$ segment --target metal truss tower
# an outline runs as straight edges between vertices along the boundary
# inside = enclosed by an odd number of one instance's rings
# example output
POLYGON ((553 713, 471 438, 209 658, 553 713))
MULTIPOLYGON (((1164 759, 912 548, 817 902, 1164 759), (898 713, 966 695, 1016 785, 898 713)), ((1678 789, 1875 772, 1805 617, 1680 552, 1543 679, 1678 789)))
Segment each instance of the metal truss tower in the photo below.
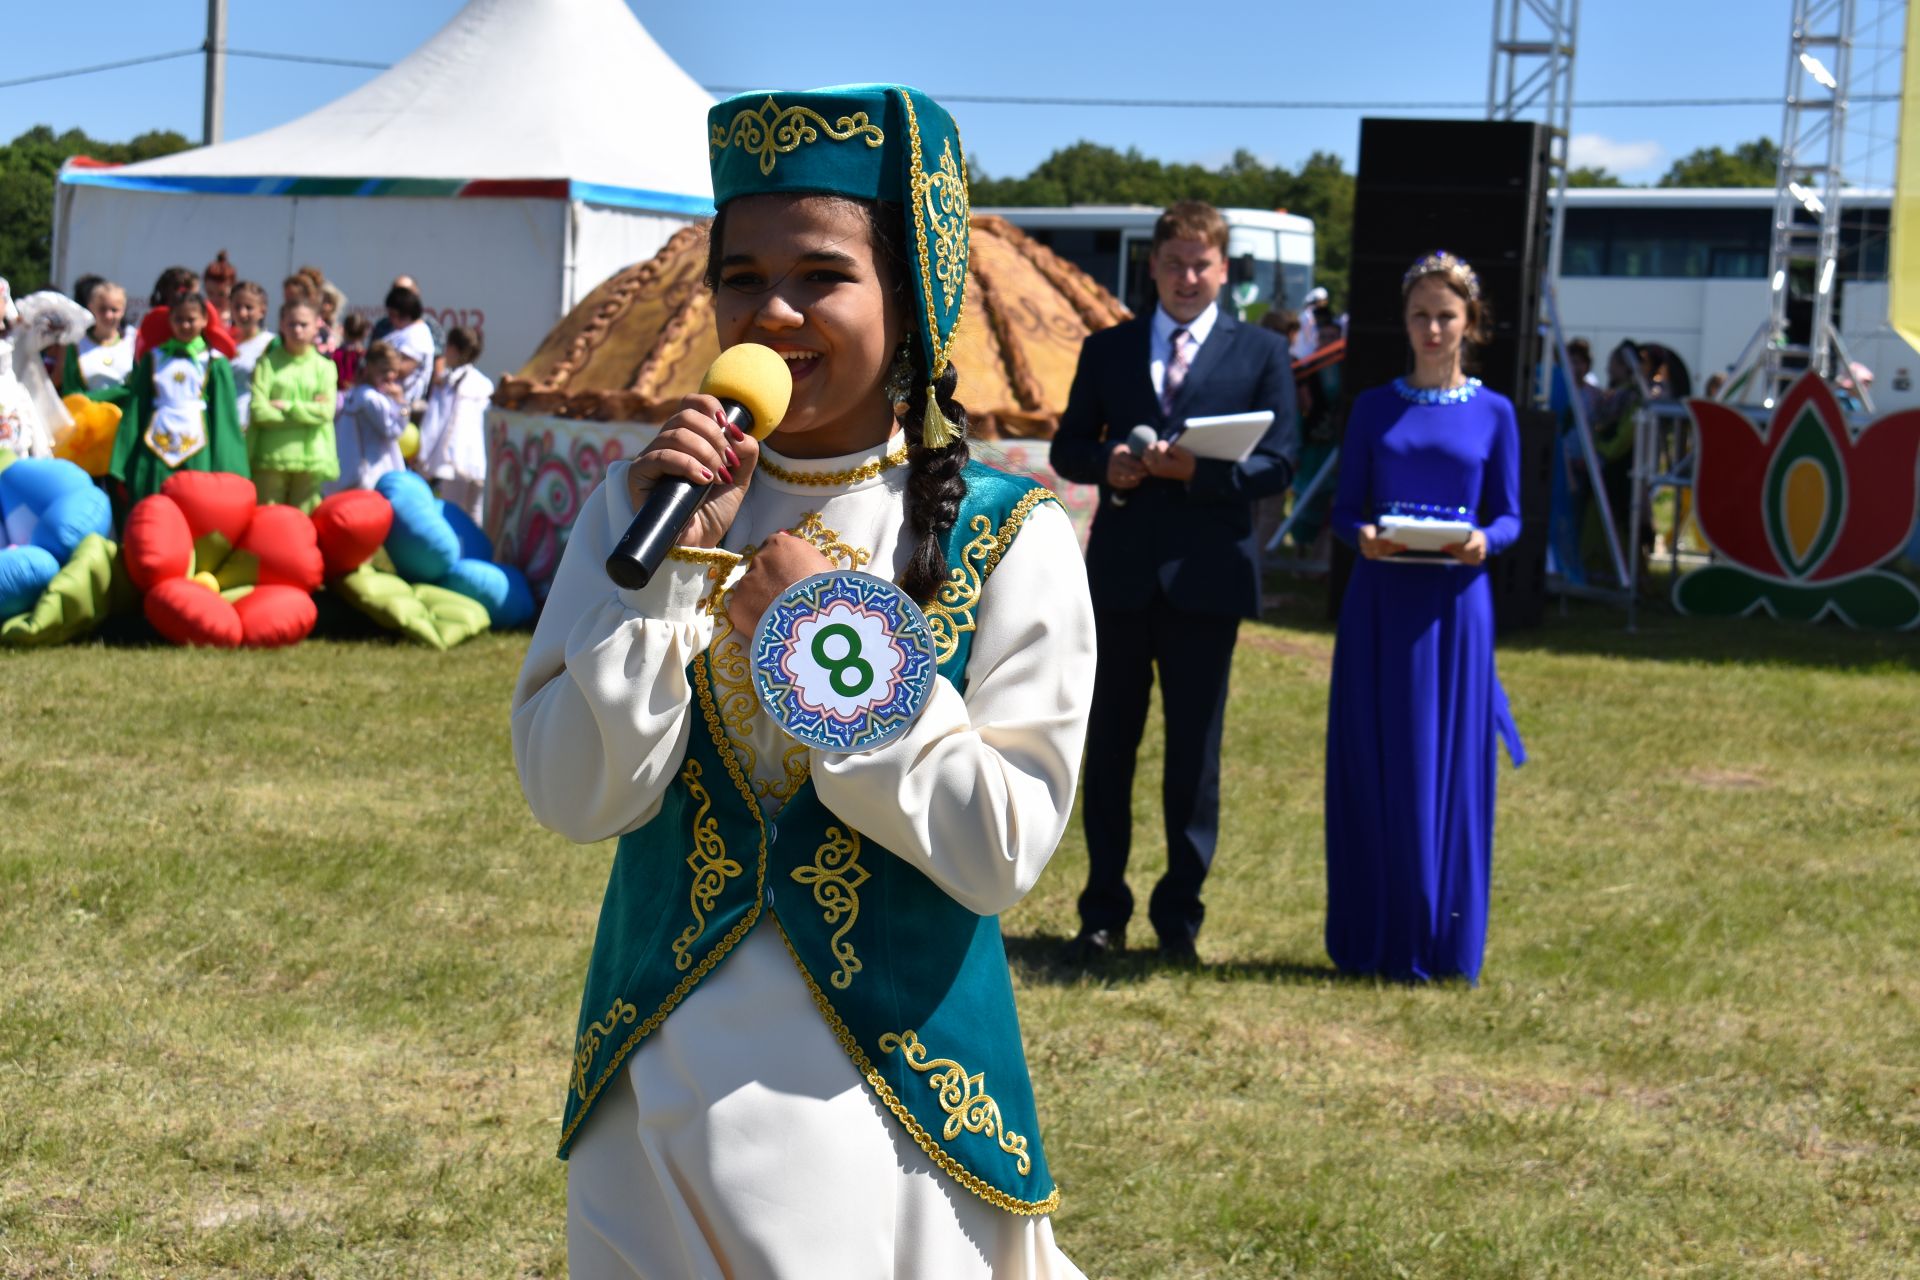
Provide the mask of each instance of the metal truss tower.
POLYGON ((1570 159, 1571 120, 1578 0, 1494 0, 1494 20, 1486 112, 1490 120, 1542 119, 1550 128, 1549 161, 1555 193, 1546 274, 1549 291, 1556 296, 1560 273, 1570 159))
POLYGON ((1834 320, 1835 276, 1840 247, 1842 175, 1854 36, 1855 0, 1794 0, 1769 269, 1771 307, 1761 395, 1770 408, 1788 383, 1808 368, 1831 376, 1838 337, 1834 320), (1811 324, 1797 333, 1791 308, 1796 283, 1811 290, 1811 324), (1803 209, 1815 219, 1811 224, 1798 218, 1803 209))

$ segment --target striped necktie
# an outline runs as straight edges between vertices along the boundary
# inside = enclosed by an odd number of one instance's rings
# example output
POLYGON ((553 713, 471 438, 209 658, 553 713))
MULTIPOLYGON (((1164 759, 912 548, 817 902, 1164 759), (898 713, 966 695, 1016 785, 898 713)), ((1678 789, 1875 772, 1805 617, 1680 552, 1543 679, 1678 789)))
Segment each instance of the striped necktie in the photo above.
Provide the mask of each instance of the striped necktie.
POLYGON ((1193 352, 1194 341, 1188 328, 1180 327, 1171 332, 1171 357, 1164 372, 1163 385, 1160 402, 1163 413, 1170 414, 1175 397, 1189 370, 1193 352))

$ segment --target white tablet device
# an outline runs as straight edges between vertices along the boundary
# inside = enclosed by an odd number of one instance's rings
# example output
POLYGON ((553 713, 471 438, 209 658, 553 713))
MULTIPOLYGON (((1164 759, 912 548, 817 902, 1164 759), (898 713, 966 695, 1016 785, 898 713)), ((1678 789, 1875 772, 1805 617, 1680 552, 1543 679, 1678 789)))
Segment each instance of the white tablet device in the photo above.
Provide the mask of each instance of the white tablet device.
POLYGON ((1184 431, 1174 441, 1198 457, 1234 463, 1244 460, 1272 424, 1274 415, 1271 410, 1249 413, 1195 417, 1185 419, 1184 431))
POLYGON ((1425 552, 1440 552, 1464 542, 1476 527, 1469 521, 1438 519, 1414 516, 1384 515, 1378 521, 1379 534, 1384 539, 1402 544, 1408 551, 1425 552))

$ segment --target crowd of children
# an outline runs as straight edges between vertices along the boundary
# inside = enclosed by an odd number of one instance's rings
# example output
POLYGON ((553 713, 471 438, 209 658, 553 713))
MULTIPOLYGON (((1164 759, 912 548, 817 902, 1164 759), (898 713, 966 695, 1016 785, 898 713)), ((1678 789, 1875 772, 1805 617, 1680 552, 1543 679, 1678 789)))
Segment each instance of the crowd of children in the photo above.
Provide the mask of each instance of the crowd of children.
POLYGON ((440 331, 425 311, 417 288, 403 275, 386 296, 380 324, 349 308, 345 294, 316 267, 304 267, 283 281, 277 326, 268 329, 270 298, 263 285, 239 277, 223 250, 203 274, 175 266, 160 274, 137 328, 126 325, 127 299, 123 286, 93 275, 76 282, 73 298, 90 312, 94 323, 58 357, 62 391, 118 404, 123 414, 108 473, 110 491, 122 513, 180 469, 228 471, 251 477, 261 503, 282 502, 310 512, 327 492, 371 486, 382 474, 411 464, 431 481, 440 496, 481 520, 487 463, 483 419, 494 385, 475 365, 483 348, 478 334, 459 326, 440 331))

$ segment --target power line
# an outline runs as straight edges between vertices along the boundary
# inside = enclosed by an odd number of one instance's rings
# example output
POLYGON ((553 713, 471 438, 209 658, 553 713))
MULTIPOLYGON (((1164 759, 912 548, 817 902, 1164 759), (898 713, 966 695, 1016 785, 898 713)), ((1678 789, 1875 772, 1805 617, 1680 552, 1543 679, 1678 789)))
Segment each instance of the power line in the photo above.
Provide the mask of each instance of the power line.
MULTIPOLYGON (((1193 99, 970 94, 935 94, 938 101, 979 105, 1185 110, 1338 111, 1484 111, 1484 101, 1464 101, 1193 99)), ((1594 99, 1574 102, 1575 109, 1660 109, 1780 106, 1780 98, 1764 96, 1622 99, 1594 99)), ((62 79, 204 54, 205 46, 178 51, 0 81, 0 89, 62 79)), ((364 60, 258 50, 227 48, 226 56, 280 62, 374 70, 386 70, 393 64, 364 60)), ((1897 92, 1856 95, 1850 100, 1857 103, 1899 102, 1897 92)), ((707 90, 719 94, 749 92, 758 86, 706 85, 707 90)))
POLYGON ((0 82, 0 89, 8 88, 87 75, 140 65, 162 62, 204 53, 203 46, 189 49, 139 57, 101 64, 26 76, 0 82))
POLYGON ((273 61, 381 70, 389 69, 392 64, 364 60, 228 48, 224 51, 228 56, 273 61))

